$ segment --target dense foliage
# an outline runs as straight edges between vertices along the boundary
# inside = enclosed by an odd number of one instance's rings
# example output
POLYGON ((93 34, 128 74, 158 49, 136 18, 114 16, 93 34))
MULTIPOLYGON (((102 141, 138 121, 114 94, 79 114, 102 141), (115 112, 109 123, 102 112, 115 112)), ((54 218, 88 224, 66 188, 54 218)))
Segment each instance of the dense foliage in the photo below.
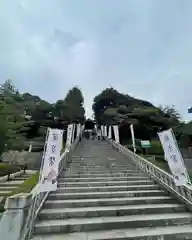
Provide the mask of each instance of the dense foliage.
POLYGON ((77 122, 83 123, 85 121, 84 98, 79 88, 74 87, 69 91, 64 99, 57 101, 54 105, 44 100, 37 96, 32 95, 28 93, 21 94, 14 86, 10 80, 8 80, 1 86, 0 93, 0 154, 4 150, 10 149, 15 150, 22 150, 28 148, 30 142, 42 142, 44 138, 47 126, 48 127, 65 128, 68 123, 77 122))
POLYGON ((120 127, 120 137, 122 142, 127 140, 127 139, 131 138, 130 133, 129 126, 132 122, 134 124, 135 134, 136 138, 143 139, 152 139, 157 137, 157 131, 158 131, 172 127, 177 127, 180 123, 180 117, 174 107, 175 106, 162 108, 155 106, 150 102, 134 98, 126 94, 119 93, 119 92, 112 88, 107 88, 94 98, 93 109, 95 115, 95 119, 98 124, 107 124, 105 125, 114 124, 118 124, 120 127))

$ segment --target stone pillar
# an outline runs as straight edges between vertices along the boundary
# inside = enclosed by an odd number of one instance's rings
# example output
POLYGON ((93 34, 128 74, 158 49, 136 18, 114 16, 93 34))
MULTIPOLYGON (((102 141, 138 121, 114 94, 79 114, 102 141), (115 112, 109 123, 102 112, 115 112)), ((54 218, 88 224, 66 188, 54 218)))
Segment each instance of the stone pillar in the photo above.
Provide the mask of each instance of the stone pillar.
POLYGON ((5 205, 5 211, 0 221, 0 236, 3 236, 3 239, 15 240, 19 240, 22 231, 27 217, 29 206, 30 206, 32 201, 32 197, 30 193, 20 193, 7 198, 5 205))

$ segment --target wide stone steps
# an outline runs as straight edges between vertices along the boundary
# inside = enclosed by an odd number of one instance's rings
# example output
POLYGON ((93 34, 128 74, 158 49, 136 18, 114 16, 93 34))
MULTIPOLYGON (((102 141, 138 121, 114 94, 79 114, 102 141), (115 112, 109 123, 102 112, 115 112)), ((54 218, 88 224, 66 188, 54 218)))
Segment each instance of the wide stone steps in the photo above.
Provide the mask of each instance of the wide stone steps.
POLYGON ((104 206, 106 207, 100 206, 93 207, 71 208, 66 208, 50 209, 46 209, 42 210, 39 216, 40 221, 41 220, 45 220, 50 219, 48 220, 61 219, 73 218, 92 217, 115 216, 133 215, 138 214, 150 214, 155 212, 156 213, 163 213, 161 212, 167 213, 184 212, 186 207, 180 204, 173 204, 169 203, 171 204, 157 204, 139 205, 111 206, 104 206))
POLYGON ((192 239, 192 236, 191 225, 183 225, 181 226, 168 226, 149 228, 142 227, 142 228, 119 229, 105 230, 101 231, 83 232, 77 232, 69 234, 51 234, 39 235, 38 237, 34 237, 33 240, 77 240, 75 239, 84 240, 183 240, 188 239, 188 240, 192 239))
POLYGON ((68 199, 81 199, 98 198, 106 198, 117 197, 121 198, 129 196, 131 197, 144 196, 164 196, 165 194, 165 192, 161 190, 142 190, 138 191, 134 190, 136 191, 122 191, 104 192, 85 192, 75 193, 77 192, 71 193, 52 193, 49 195, 49 199, 59 199, 63 200, 68 199))
POLYGON ((150 179, 150 177, 141 172, 131 161, 123 157, 108 144, 101 141, 88 141, 87 146, 79 145, 70 162, 60 176, 58 182, 58 190, 50 193, 43 207, 38 216, 33 230, 34 236, 34 240, 78 240, 124 240, 128 239, 145 240, 175 240, 192 239, 192 214, 187 211, 185 206, 181 204, 161 187, 150 179))
POLYGON ((112 229, 133 228, 146 227, 171 225, 172 226, 176 225, 180 225, 190 224, 192 220, 192 215, 189 213, 170 213, 166 214, 162 213, 160 214, 156 214, 134 215, 125 216, 111 217, 106 217, 84 218, 63 219, 61 220, 46 220, 36 223, 34 230, 35 233, 59 233, 61 232, 66 233, 78 232, 87 231, 85 232, 92 231, 100 230, 104 229, 107 230, 112 229))
MULTIPOLYGON (((136 174, 135 172, 117 171, 95 172, 95 171, 93 172, 86 171, 82 172, 68 172, 65 174, 65 178, 70 177, 76 177, 74 178, 83 177, 88 177, 92 176, 93 178, 93 176, 97 177, 114 176, 140 176, 140 177, 144 176, 147 177, 142 173, 140 173, 136 174)), ((61 177, 63 177, 62 175, 61 177)))
POLYGON ((57 191, 56 193, 71 193, 92 192, 94 191, 99 192, 117 191, 128 191, 143 190, 159 190, 161 189, 160 186, 156 185, 132 185, 128 186, 124 185, 114 186, 114 185, 112 186, 98 186, 100 187, 95 186, 77 187, 60 187, 57 191))
POLYGON ((44 207, 50 209, 54 208, 58 208, 81 207, 102 206, 111 206, 130 205, 150 204, 173 203, 177 203, 178 202, 171 197, 167 196, 149 196, 147 197, 128 197, 120 198, 116 197, 110 198, 102 198, 94 199, 96 198, 88 199, 80 199, 60 200, 49 200, 50 198, 45 202, 44 207))
POLYGON ((145 180, 137 181, 138 180, 132 181, 125 181, 121 180, 123 181, 108 181, 90 182, 85 181, 79 182, 59 182, 58 186, 61 187, 86 187, 93 186, 97 187, 104 186, 129 186, 134 185, 132 186, 145 185, 151 185, 155 184, 153 182, 149 180, 145 180))
POLYGON ((82 177, 84 176, 76 177, 69 177, 63 178, 62 176, 59 180, 59 183, 68 182, 76 182, 80 181, 80 182, 84 181, 87 182, 91 181, 89 182, 107 181, 126 181, 124 180, 130 181, 139 180, 137 181, 144 180, 149 180, 149 178, 145 176, 126 176, 128 175, 118 176, 106 175, 106 177, 82 177))
POLYGON ((10 181, 0 182, 0 187, 14 187, 19 185, 23 183, 25 181, 21 180, 12 180, 10 181))

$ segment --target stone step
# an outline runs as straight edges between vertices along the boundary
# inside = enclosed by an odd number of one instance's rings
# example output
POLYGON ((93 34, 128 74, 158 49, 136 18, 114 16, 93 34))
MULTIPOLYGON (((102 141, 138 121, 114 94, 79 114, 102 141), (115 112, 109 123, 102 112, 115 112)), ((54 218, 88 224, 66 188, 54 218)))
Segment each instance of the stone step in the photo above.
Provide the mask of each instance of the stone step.
POLYGON ((88 159, 84 158, 83 160, 79 160, 71 159, 68 161, 72 164, 77 165, 79 164, 84 165, 100 165, 113 164, 121 166, 129 165, 131 166, 135 166, 135 164, 126 159, 121 160, 117 159, 110 160, 107 158, 103 159, 99 158, 90 158, 88 159))
POLYGON ((186 211, 185 206, 184 206, 180 204, 149 204, 147 205, 141 205, 119 206, 109 206, 101 207, 103 206, 95 207, 73 208, 69 208, 47 209, 43 209, 40 213, 38 217, 39 220, 50 220, 63 219, 72 218, 91 217, 112 216, 120 216, 131 215, 140 214, 165 213, 169 213, 184 212, 186 211))
POLYGON ((150 185, 154 184, 153 182, 149 180, 144 180, 138 181, 134 180, 136 181, 114 181, 92 182, 68 182, 58 183, 58 186, 61 187, 79 187, 98 186, 96 187, 101 186, 119 186, 119 185, 121 186, 126 185, 124 186, 139 185, 150 185))
POLYGON ((50 200, 49 197, 44 206, 46 208, 61 208, 80 207, 84 207, 103 206, 118 206, 127 205, 152 204, 171 203, 177 203, 177 201, 171 197, 169 196, 148 196, 144 197, 126 197, 122 198, 114 197, 109 198, 87 199, 80 199, 60 200, 50 200))
POLYGON ((108 161, 104 162, 97 162, 93 161, 95 162, 78 162, 80 163, 68 162, 70 163, 70 167, 85 167, 83 166, 90 167, 94 167, 98 168, 103 167, 115 167, 119 168, 117 167, 124 168, 122 167, 133 169, 131 168, 136 169, 138 170, 138 167, 136 165, 132 164, 131 164, 128 162, 122 164, 120 163, 115 162, 117 161, 111 162, 108 161))
POLYGON ((23 180, 14 180, 14 179, 10 181, 0 182, 0 186, 14 186, 15 184, 15 186, 19 185, 23 183, 23 180))
POLYGON ((142 190, 138 191, 136 190, 134 191, 118 191, 110 192, 112 191, 106 192, 92 192, 68 193, 52 193, 49 195, 49 199, 64 199, 62 200, 69 199, 81 199, 98 198, 104 198, 119 197, 123 198, 124 197, 128 197, 151 196, 161 196, 165 195, 165 192, 161 190, 142 190))
POLYGON ((77 172, 65 172, 65 174, 60 175, 60 178, 64 177, 68 178, 66 177, 72 177, 76 178, 81 177, 94 177, 92 176, 99 177, 112 176, 116 177, 123 176, 136 176, 145 177, 147 176, 143 173, 138 173, 122 172, 118 172, 120 171, 115 172, 111 172, 109 171, 105 173, 101 172, 95 173, 97 172, 88 172, 90 171, 86 172, 87 171, 79 173, 77 172))
POLYGON ((0 190, 0 196, 6 195, 7 194, 13 190, 0 190))
MULTIPOLYGON (((130 169, 131 171, 132 167, 126 165, 124 166, 120 166, 112 164, 110 165, 99 165, 101 166, 95 165, 74 165, 70 164, 67 168, 68 170, 68 168, 81 169, 87 168, 94 169, 99 169, 97 170, 102 169, 106 169, 110 168, 115 169, 130 169)), ((139 170, 138 168, 136 169, 135 168, 132 170, 139 170)))
POLYGON ((11 191, 19 186, 0 186, 0 191, 5 191, 3 190, 7 191, 11 191))
POLYGON ((86 218, 61 220, 47 220, 38 222, 35 224, 34 231, 37 234, 42 234, 59 233, 64 232, 62 233, 82 232, 82 230, 87 232, 90 231, 103 230, 103 229, 107 230, 114 229, 134 228, 158 226, 165 226, 184 225, 192 223, 192 213, 164 213, 162 214, 157 214, 135 215, 126 216, 112 217, 106 217, 86 218))
POLYGON ((186 225, 178 226, 167 226, 161 227, 139 228, 122 229, 118 230, 116 229, 112 230, 98 231, 87 232, 89 233, 81 232, 77 232, 69 234, 56 234, 46 235, 48 234, 35 236, 32 240, 77 240, 75 239, 84 240, 148 240, 177 240, 192 239, 192 229, 191 224, 188 225, 184 224, 186 225))
POLYGON ((124 180, 130 181, 139 180, 137 181, 144 180, 148 180, 150 179, 146 176, 136 177, 138 176, 126 176, 120 177, 122 176, 117 177, 111 176, 107 176, 103 177, 85 177, 87 178, 83 177, 80 177, 76 178, 70 177, 64 178, 66 177, 61 177, 59 178, 59 182, 64 182, 68 181, 70 182, 74 181, 73 182, 79 181, 83 182, 81 181, 89 182, 89 181, 91 182, 106 181, 104 182, 109 181, 126 181, 124 180))
POLYGON ((24 181, 29 177, 25 178, 27 177, 21 177, 19 176, 14 178, 16 179, 14 180, 19 181, 24 181))
POLYGON ((161 189, 159 185, 154 185, 155 184, 151 185, 143 185, 121 186, 102 186, 98 187, 93 186, 79 187, 61 187, 57 189, 56 193, 72 193, 89 192, 94 192, 92 191, 100 192, 117 191, 123 191, 140 190, 159 190, 161 189))
POLYGON ((109 166, 99 166, 101 167, 95 166, 76 166, 76 167, 69 165, 69 167, 65 168, 65 170, 69 170, 71 169, 78 170, 82 170, 87 169, 100 171, 101 169, 101 171, 104 170, 112 169, 113 170, 122 170, 133 171, 137 172, 140 170, 138 169, 133 169, 128 166, 121 167, 109 166))
MULTIPOLYGON (((75 172, 82 173, 88 172, 93 173, 101 173, 116 172, 123 172, 127 173, 125 172, 129 173, 130 171, 130 169, 124 169, 126 168, 122 169, 124 168, 120 169, 117 169, 113 168, 115 169, 105 168, 101 169, 91 168, 85 168, 79 169, 81 168, 76 169, 72 168, 68 168, 70 169, 65 169, 65 172, 70 172, 77 173, 75 172)), ((137 171, 139 172, 133 172, 136 174, 143 173, 140 171, 141 172, 137 171)))

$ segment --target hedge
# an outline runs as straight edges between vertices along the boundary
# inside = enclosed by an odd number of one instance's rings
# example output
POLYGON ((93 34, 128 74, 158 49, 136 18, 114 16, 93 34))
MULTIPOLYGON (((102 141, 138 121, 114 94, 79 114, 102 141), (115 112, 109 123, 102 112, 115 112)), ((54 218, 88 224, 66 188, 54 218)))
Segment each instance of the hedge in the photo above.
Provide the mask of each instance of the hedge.
POLYGON ((0 176, 3 176, 14 173, 20 170, 20 167, 19 167, 15 165, 4 163, 0 163, 0 176))

